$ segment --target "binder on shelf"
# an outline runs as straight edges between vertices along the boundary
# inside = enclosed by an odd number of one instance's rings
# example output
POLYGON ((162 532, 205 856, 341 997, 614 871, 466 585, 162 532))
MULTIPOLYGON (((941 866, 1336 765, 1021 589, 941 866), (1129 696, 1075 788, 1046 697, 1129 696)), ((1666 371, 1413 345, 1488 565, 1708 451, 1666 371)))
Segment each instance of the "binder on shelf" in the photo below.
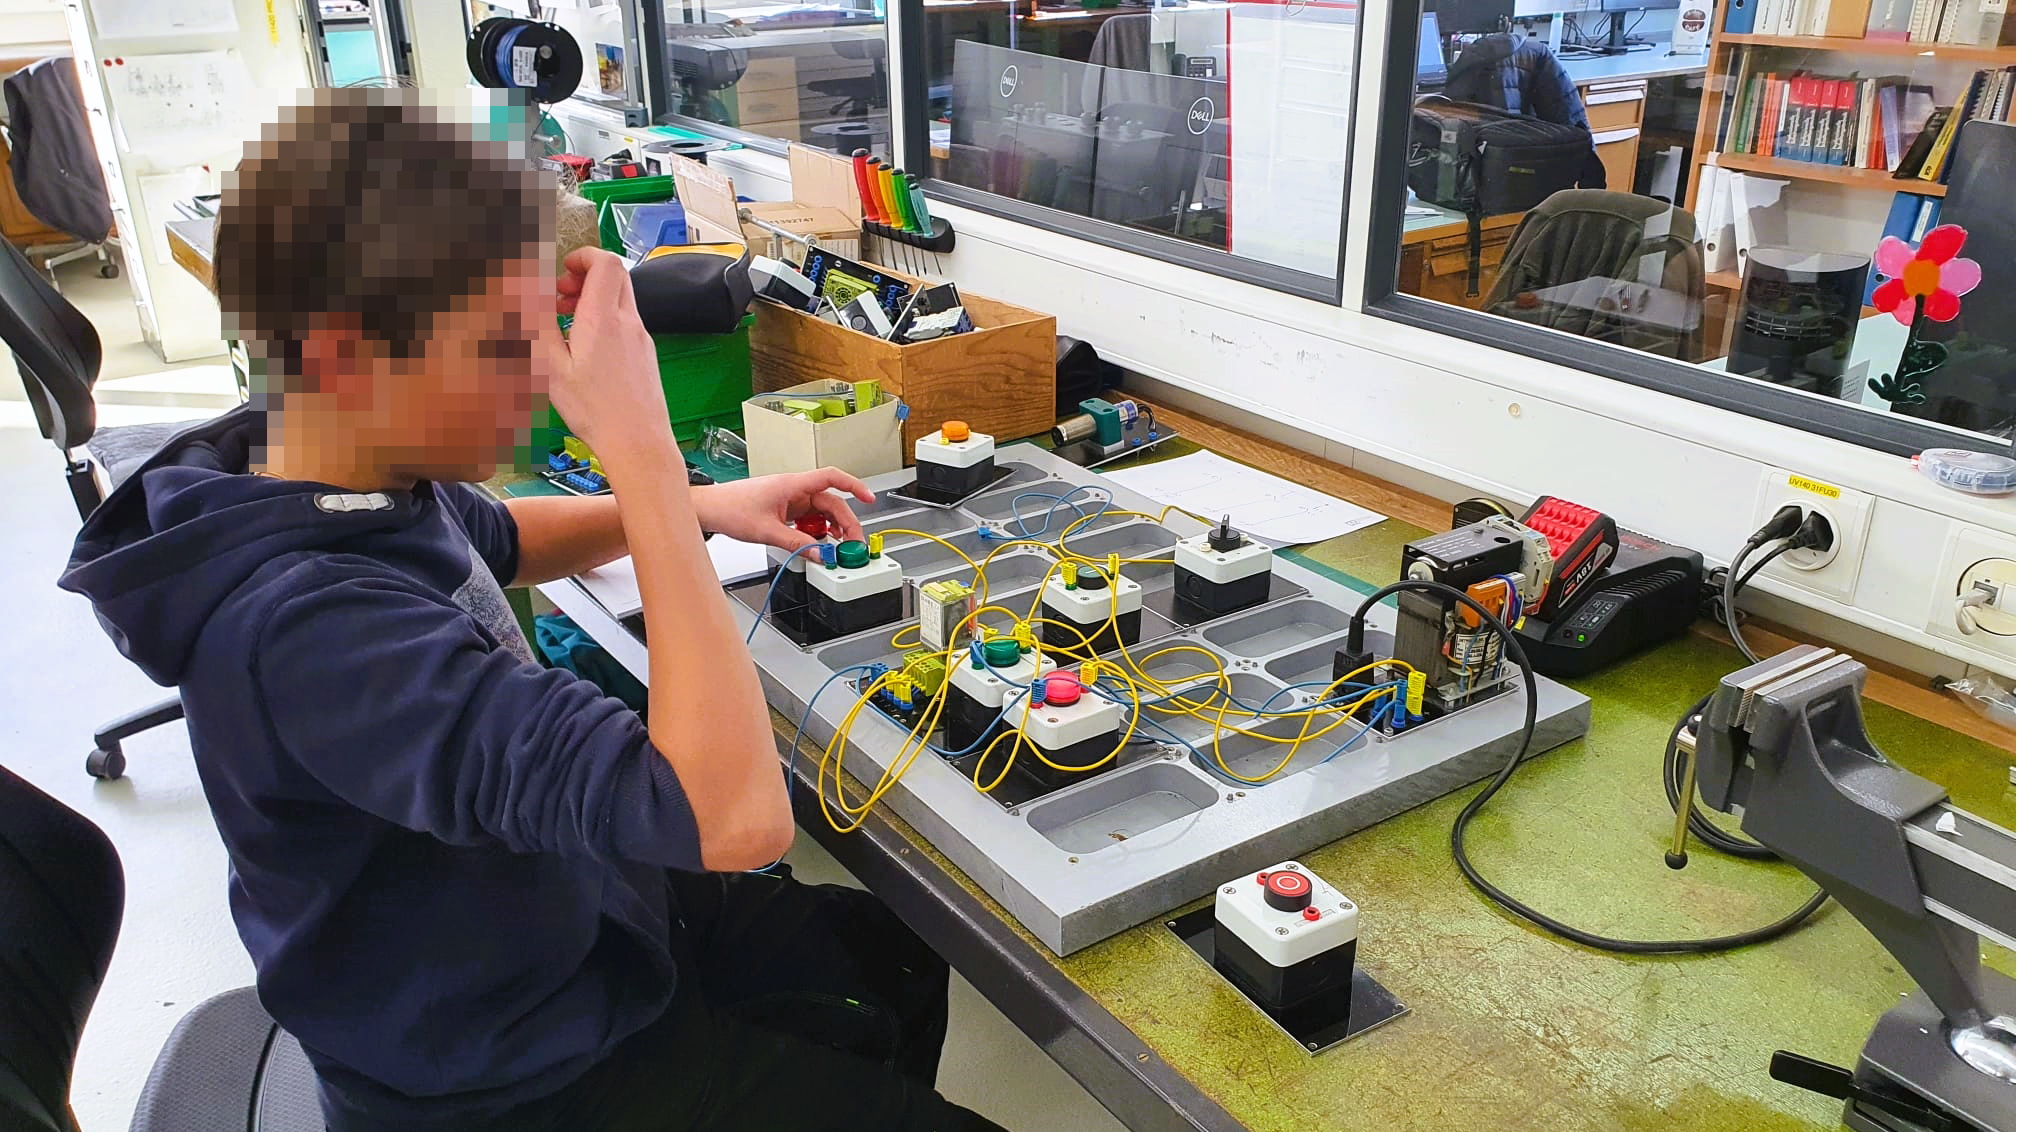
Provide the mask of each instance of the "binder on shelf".
POLYGON ((1730 200, 1730 183, 1734 173, 1718 166, 1703 166, 1704 180, 1700 197, 1697 202, 1703 240, 1704 272, 1734 271, 1738 263, 1736 252, 1734 223, 1730 200))
POLYGON ((1723 31, 1729 34, 1750 34, 1755 26, 1756 8, 1756 0, 1728 0, 1725 7, 1723 31))
POLYGON ((1817 34, 1831 38, 1860 38, 1865 35, 1873 0, 1828 0, 1828 7, 1817 34))
MULTIPOLYGON (((1920 180, 1928 182, 1940 182, 1943 178, 1955 134, 1967 116, 1962 107, 1956 106, 1942 123, 1942 128, 1935 137, 1925 161, 1916 175, 1920 180)), ((1968 98, 1973 98, 1972 89, 1968 98)))
POLYGON ((1928 116, 1894 169, 1893 176, 1897 179, 1912 179, 1916 177, 1929 156, 1935 141, 1954 112, 1954 107, 1936 107, 1928 116))
POLYGON ((1751 247, 1762 245, 1783 245, 1786 241, 1786 226, 1783 193, 1789 182, 1782 180, 1732 172, 1730 195, 1739 271, 1746 265, 1751 247))

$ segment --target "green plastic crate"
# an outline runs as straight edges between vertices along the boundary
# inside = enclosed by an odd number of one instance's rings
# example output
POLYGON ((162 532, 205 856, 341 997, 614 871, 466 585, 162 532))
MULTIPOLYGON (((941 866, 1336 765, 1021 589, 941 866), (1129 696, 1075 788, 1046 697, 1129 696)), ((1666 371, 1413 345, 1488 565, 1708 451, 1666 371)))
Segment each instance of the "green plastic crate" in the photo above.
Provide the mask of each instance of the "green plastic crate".
MULTIPOLYGON (((747 314, 735 331, 725 335, 652 335, 657 348, 660 377, 673 430, 682 447, 696 445, 708 425, 740 426, 742 403, 752 395, 750 333, 755 316, 747 314)), ((549 406, 546 427, 535 431, 532 458, 535 467, 543 466, 545 454, 558 447, 562 438, 571 434, 559 414, 549 406)))

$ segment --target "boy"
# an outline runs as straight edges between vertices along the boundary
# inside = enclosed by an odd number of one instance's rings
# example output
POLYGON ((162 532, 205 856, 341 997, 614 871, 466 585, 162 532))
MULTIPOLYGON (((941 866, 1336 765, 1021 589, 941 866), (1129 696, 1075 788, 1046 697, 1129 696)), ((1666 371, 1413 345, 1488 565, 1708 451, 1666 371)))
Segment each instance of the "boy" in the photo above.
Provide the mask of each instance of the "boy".
POLYGON ((789 847, 793 824, 763 694, 700 542, 703 530, 797 549, 791 519, 816 508, 855 538, 861 529, 836 489, 872 501, 859 480, 834 470, 689 489, 623 263, 601 251, 574 252, 553 284, 552 188, 508 152, 438 119, 409 91, 339 89, 285 114, 226 182, 215 268, 226 322, 270 374, 260 401, 175 438, 89 519, 62 584, 89 597, 120 648, 159 682, 180 686, 200 775, 231 860, 230 901, 267 1009, 308 1051, 332 1129, 994 1129, 931 1091, 946 1013, 946 967, 872 898, 759 873, 789 847), (649 725, 568 673, 538 668, 499 588, 572 574, 628 552, 637 565, 650 657, 649 725), (523 431, 543 389, 603 461, 615 498, 488 501, 473 490, 523 431), (563 341, 555 311, 575 316, 563 341))

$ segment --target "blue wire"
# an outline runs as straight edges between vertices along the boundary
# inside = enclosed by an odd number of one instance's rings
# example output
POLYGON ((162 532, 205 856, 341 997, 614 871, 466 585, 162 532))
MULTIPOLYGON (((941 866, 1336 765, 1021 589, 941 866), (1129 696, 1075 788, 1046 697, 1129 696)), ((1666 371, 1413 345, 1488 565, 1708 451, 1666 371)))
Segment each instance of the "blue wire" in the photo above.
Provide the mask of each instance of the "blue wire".
MULTIPOLYGON (((857 664, 836 670, 820 686, 809 699, 793 734, 784 769, 784 777, 788 798, 794 787, 793 775, 799 744, 818 698, 835 681, 854 671, 869 671, 872 666, 865 664, 857 664)), ((769 865, 749 871, 757 873, 767 873, 783 861, 781 857, 769 865)))
POLYGON ((1366 737, 1375 725, 1372 721, 1363 722, 1358 731, 1343 742, 1327 756, 1316 764, 1320 766, 1325 764, 1336 758, 1340 754, 1366 737))
MULTIPOLYGON (((1060 507, 1069 507, 1080 520, 1086 518, 1085 511, 1071 499, 1080 492, 1099 489, 1099 485, 1079 485, 1061 494, 1025 490, 1011 498, 1011 514, 1018 531, 1009 538, 1033 538, 1048 533, 1052 521, 1060 507), (1027 517, 1020 512, 1019 505, 1026 498, 1050 499, 1053 504, 1043 513, 1043 526, 1034 531, 1028 528, 1027 517)), ((1106 498, 1082 501, 1088 503, 1097 502, 1099 507, 1092 517, 1096 520, 1110 508, 1113 502, 1110 493, 1106 498)), ((984 527, 979 533, 983 540, 1004 541, 1006 536, 998 535, 984 527)))
MULTIPOLYGON (((745 645, 751 643, 758 626, 760 626, 774 596, 777 587, 789 566, 789 560, 779 566, 767 590, 763 602, 755 609, 755 619, 745 639, 745 645)), ((822 545, 816 541, 793 552, 793 558, 801 555, 804 551, 822 545)))

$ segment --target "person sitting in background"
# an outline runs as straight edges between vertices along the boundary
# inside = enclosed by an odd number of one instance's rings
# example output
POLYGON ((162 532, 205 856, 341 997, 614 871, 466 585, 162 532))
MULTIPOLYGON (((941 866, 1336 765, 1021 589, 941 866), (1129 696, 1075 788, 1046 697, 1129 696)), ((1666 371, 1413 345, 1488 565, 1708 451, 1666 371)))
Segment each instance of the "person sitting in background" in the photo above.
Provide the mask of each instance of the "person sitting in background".
MULTIPOLYGON (((1486 105, 1548 122, 1590 130, 1589 120, 1575 84, 1557 57, 1539 40, 1502 32, 1483 36, 1470 43, 1450 67, 1446 85, 1440 93, 1451 100, 1486 105)), ((1577 188, 1608 188, 1605 170, 1596 153, 1594 140, 1577 188)))

